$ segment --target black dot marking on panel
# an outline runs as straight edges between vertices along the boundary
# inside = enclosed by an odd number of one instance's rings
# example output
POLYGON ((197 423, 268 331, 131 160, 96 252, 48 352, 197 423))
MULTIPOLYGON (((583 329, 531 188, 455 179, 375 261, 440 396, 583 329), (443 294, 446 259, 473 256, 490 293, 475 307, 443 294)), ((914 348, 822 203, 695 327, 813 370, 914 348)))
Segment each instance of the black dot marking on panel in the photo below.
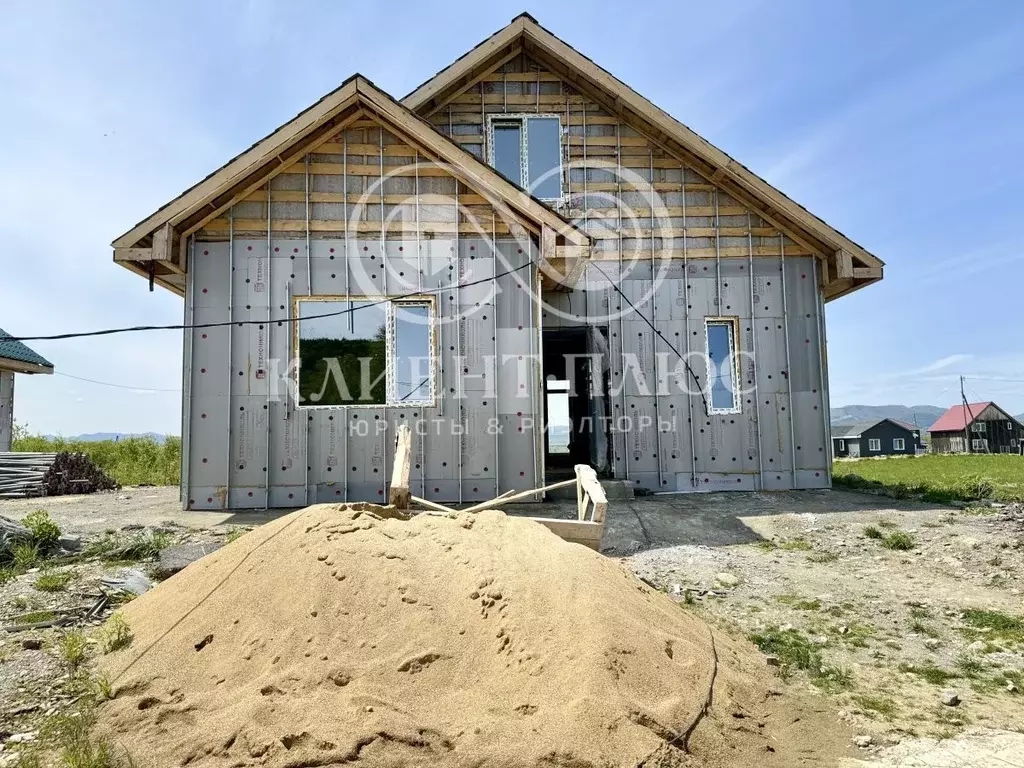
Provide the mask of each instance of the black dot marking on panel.
POLYGON ((243 411, 245 410, 244 406, 239 406, 239 411, 243 411))
POLYGON ((379 473, 379 469, 378 468, 374 468, 373 471, 373 473, 379 473))
POLYGON ((333 421, 333 415, 329 415, 328 418, 329 421, 333 421))
POLYGON ((333 471, 332 470, 332 468, 330 467, 326 467, 326 471, 329 472, 333 471))

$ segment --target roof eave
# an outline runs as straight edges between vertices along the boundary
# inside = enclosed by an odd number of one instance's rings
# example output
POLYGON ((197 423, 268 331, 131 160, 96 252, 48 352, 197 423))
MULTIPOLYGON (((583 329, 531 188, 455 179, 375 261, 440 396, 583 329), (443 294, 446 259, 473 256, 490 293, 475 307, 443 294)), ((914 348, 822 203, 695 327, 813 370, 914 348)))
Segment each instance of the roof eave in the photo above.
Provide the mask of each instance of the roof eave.
POLYGON ((540 25, 528 14, 524 13, 402 99, 404 104, 412 110, 421 110, 453 89, 464 88, 479 71, 486 70, 486 61, 521 39, 532 48, 529 52, 536 57, 547 56, 564 62, 572 69, 567 75, 579 87, 581 77, 593 87, 609 94, 612 111, 635 125, 639 124, 648 138, 674 155, 684 154, 697 161, 697 170, 721 185, 732 184, 725 189, 749 203, 753 199, 769 206, 770 211, 753 205, 756 212, 808 248, 822 259, 824 270, 831 263, 835 272, 826 283, 834 287, 826 293, 826 301, 838 298, 882 279, 884 262, 816 216, 609 73, 540 25), (673 151, 672 143, 677 143, 683 152, 673 151))
POLYGON ((25 374, 52 374, 55 368, 51 365, 45 365, 18 360, 10 358, 0 357, 0 370, 9 371, 25 374))

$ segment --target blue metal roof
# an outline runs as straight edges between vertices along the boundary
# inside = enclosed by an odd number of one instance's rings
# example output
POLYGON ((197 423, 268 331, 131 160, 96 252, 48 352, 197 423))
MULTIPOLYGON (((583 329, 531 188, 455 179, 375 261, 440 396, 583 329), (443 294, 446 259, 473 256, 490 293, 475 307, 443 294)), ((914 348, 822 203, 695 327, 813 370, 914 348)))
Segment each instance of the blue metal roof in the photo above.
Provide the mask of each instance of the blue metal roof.
POLYGON ((15 341, 2 329, 0 329, 0 359, 5 359, 53 368, 53 364, 19 341, 15 341))

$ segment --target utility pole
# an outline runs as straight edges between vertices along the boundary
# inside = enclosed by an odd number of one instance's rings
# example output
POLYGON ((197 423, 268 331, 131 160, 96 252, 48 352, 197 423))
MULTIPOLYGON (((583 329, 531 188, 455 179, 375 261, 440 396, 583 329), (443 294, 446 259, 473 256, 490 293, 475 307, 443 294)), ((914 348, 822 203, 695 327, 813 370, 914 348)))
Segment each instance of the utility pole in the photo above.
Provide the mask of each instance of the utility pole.
POLYGON ((974 418, 964 392, 964 376, 960 375, 960 387, 961 395, 965 416, 965 436, 967 452, 973 454, 970 432, 970 428, 974 418))

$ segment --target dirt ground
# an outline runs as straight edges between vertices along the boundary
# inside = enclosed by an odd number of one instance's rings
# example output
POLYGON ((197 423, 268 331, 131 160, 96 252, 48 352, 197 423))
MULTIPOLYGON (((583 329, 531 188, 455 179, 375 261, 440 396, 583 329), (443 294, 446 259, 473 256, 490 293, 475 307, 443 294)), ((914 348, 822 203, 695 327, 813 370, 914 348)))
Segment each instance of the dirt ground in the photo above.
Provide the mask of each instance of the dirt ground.
MULTIPOLYGON (((768 658, 788 685, 831 698, 855 734, 863 766, 978 766, 1024 764, 1024 511, 1018 506, 957 509, 842 491, 759 494, 718 494, 637 498, 612 502, 602 550, 732 637, 788 638, 820 660, 829 673, 788 667, 786 658, 768 658)), ((0 502, 0 514, 16 519, 44 507, 65 532, 96 538, 129 526, 165 527, 177 541, 217 539, 238 526, 256 526, 276 516, 273 512, 182 513, 176 488, 134 488, 92 496, 0 502)), ((41 715, 59 706, 62 669, 54 649, 57 630, 47 630, 40 651, 21 648, 22 635, 0 635, 0 744, 12 734, 31 733, 41 715)), ((29 575, 0 587, 0 624, 23 609, 26 599, 43 608, 74 597, 34 593, 29 575)), ((575 504, 520 505, 515 513, 569 516, 575 504)), ((104 569, 94 563, 85 583, 104 569)))

